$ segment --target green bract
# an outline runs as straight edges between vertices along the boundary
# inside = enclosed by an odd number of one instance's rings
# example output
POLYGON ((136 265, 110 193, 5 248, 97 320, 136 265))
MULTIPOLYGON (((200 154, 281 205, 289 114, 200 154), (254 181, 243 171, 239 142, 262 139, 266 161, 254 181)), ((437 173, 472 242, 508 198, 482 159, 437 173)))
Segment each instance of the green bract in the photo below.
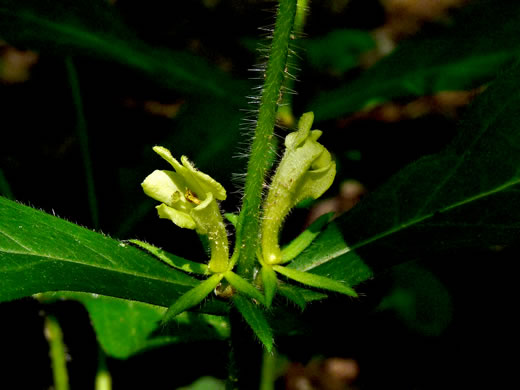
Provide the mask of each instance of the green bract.
POLYGON ((264 207, 264 218, 261 229, 262 239, 262 256, 265 263, 270 264, 278 264, 282 262, 282 256, 278 241, 279 232, 283 221, 290 210, 300 201, 310 198, 317 199, 330 187, 334 179, 336 171, 335 164, 326 148, 317 141, 323 132, 316 130, 311 130, 314 114, 310 112, 302 115, 298 125, 298 130, 287 135, 285 142, 286 150, 274 175, 264 207))
POLYGON ((142 184, 145 194, 163 203, 156 207, 160 218, 169 219, 181 228, 195 229, 199 234, 208 235, 211 251, 211 259, 209 263, 209 269, 213 272, 223 272, 227 270, 228 266, 229 248, 228 244, 227 233, 217 201, 226 199, 226 192, 222 185, 209 176, 197 170, 188 160, 186 156, 181 157, 182 165, 173 157, 168 149, 156 145, 153 150, 172 165, 176 171, 156 170, 145 179, 142 184))

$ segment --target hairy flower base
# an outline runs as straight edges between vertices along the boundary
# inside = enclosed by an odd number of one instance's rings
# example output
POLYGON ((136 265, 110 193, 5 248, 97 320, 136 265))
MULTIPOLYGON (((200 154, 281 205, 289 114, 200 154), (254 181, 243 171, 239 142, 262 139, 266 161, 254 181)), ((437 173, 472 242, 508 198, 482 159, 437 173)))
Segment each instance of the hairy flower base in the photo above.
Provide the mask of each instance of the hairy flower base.
POLYGON ((273 178, 264 207, 264 217, 261 230, 262 238, 262 252, 263 260, 268 264, 278 264, 282 262, 282 256, 278 241, 279 234, 283 221, 289 212, 297 203, 309 198, 315 199, 321 196, 331 185, 334 179, 336 171, 336 165, 327 149, 317 141, 323 132, 311 129, 314 117, 313 112, 302 114, 298 130, 287 135, 285 142, 286 149, 273 178))

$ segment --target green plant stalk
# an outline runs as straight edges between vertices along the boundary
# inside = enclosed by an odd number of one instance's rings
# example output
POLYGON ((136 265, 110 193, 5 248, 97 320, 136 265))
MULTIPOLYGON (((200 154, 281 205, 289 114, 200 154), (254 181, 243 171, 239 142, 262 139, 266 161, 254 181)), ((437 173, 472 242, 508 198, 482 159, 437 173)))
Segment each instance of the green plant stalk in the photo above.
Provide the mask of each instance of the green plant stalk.
POLYGON ((98 357, 98 365, 96 377, 95 382, 95 390, 112 390, 112 379, 107 367, 106 362, 106 356, 104 351, 99 346, 98 357))
POLYGON ((269 58, 265 75, 265 80, 261 97, 257 123, 248 166, 243 202, 238 224, 235 250, 233 261, 238 261, 238 273, 242 276, 251 279, 254 272, 256 253, 259 241, 259 233, 261 214, 260 208, 263 196, 263 189, 266 175, 270 166, 270 159, 265 158, 272 153, 272 148, 276 115, 278 104, 281 99, 281 91, 284 79, 291 36, 297 5, 297 0, 280 0, 269 58))
POLYGON ((69 388, 68 374, 66 366, 66 350, 63 341, 63 335, 59 324, 55 317, 51 316, 46 316, 44 324, 44 333, 49 343, 50 351, 49 357, 50 356, 54 382, 54 390, 68 390, 69 388))
MULTIPOLYGON (((294 126, 296 122, 292 109, 293 93, 284 93, 277 116, 284 126, 290 127, 294 126)), ((303 32, 305 26, 307 13, 308 0, 297 0, 297 9, 294 22, 293 35, 296 39, 300 37, 303 32)), ((285 91, 290 91, 294 90, 295 79, 292 77, 286 77, 283 87, 285 91)), ((298 60, 296 56, 292 56, 292 58, 290 57, 289 65, 294 68, 297 67, 298 60)))
POLYGON ((276 350, 277 349, 273 348, 272 352, 264 351, 263 356, 260 387, 260 390, 274 390, 275 388, 276 375, 277 363, 277 357, 276 350))
POLYGON ((84 168, 86 180, 89 206, 92 222, 94 228, 99 228, 99 214, 94 182, 93 173, 92 162, 89 149, 88 135, 86 121, 83 108, 83 104, 81 96, 79 82, 75 66, 71 58, 66 56, 65 62, 69 84, 71 89, 76 115, 76 130, 79 142, 84 168))

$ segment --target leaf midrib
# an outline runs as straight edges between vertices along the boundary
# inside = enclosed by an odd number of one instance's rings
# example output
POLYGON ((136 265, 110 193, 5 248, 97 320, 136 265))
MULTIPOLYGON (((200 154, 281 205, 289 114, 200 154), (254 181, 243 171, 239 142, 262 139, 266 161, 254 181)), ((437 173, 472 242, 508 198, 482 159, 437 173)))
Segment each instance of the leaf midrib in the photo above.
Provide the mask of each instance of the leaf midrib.
MULTIPOLYGON (((407 73, 405 78, 411 80, 428 78, 433 75, 445 73, 451 68, 459 68, 463 67, 468 63, 487 61, 490 56, 496 57, 500 56, 507 57, 512 56, 512 51, 504 50, 501 50, 487 54, 470 56, 452 63, 447 63, 437 64, 427 67, 418 69, 411 72, 407 73)), ((362 88, 364 94, 373 94, 374 96, 363 100, 363 102, 355 105, 355 107, 342 112, 343 116, 361 109, 366 106, 370 99, 381 98, 378 93, 374 94, 370 91, 384 91, 395 86, 399 87, 403 85, 403 74, 397 74, 389 78, 385 78, 383 82, 372 84, 374 88, 362 88)), ((326 91, 312 102, 317 106, 324 105, 323 100, 326 99, 330 107, 338 107, 343 104, 338 101, 330 105, 330 94, 341 93, 352 90, 351 86, 348 85, 337 89, 326 91)), ((331 111, 336 111, 329 108, 321 109, 316 109, 317 113, 316 115, 320 120, 333 117, 328 113, 331 111)), ((454 89, 447 88, 431 89, 431 92, 436 92, 454 90, 459 90, 459 87, 454 89)), ((388 99, 386 98, 381 102, 376 105, 379 105, 403 94, 394 94, 388 99)), ((353 83, 354 91, 359 90, 355 84, 365 84, 360 81, 367 81, 363 77, 359 82, 353 83)), ((513 52, 515 56, 520 52, 520 48, 513 52)), ((407 92, 412 89, 406 87, 407 92)), ((411 95, 417 96, 416 92, 411 95)), ((372 73, 367 70, 367 74, 372 73)))
MULTIPOLYGON (((145 274, 137 272, 129 272, 124 270, 101 266, 103 265, 95 265, 62 257, 58 257, 54 255, 50 255, 38 253, 34 253, 17 251, 6 250, 5 248, 0 248, 0 253, 4 253, 8 254, 30 256, 39 258, 48 259, 48 261, 61 261, 74 264, 83 266, 88 268, 92 268, 101 270, 119 273, 123 275, 128 275, 135 276, 147 279, 191 287, 195 284, 188 284, 183 281, 179 280, 164 279, 153 275, 145 274)), ((9 271, 13 269, 10 267, 9 271)))
POLYGON ((492 195, 509 187, 520 183, 520 178, 508 182, 491 190, 455 203, 438 210, 432 213, 429 213, 421 217, 411 219, 410 221, 400 224, 393 228, 382 233, 380 233, 368 239, 355 244, 350 247, 346 246, 346 247, 333 253, 317 262, 312 263, 310 267, 305 267, 300 270, 305 271, 311 270, 333 259, 363 247, 381 239, 425 221, 440 213, 443 213, 464 205, 484 198, 492 195))

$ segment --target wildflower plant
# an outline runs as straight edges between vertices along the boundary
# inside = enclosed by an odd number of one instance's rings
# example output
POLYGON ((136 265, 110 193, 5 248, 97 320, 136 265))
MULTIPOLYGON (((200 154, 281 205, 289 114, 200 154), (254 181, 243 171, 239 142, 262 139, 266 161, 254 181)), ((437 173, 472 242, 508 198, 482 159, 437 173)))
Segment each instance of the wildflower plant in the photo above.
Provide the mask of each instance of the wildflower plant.
MULTIPOLYGON (((520 14, 518 2, 498 2, 510 12, 505 12, 492 1, 477 2, 462 21, 446 24, 446 35, 432 28, 433 37, 405 45, 348 85, 315 96, 305 108, 290 105, 295 84, 293 46, 305 24, 306 0, 279 0, 265 65, 258 66, 260 89, 255 101, 247 164, 238 213, 224 213, 229 193, 212 175, 224 183, 224 174, 206 171, 208 161, 183 148, 190 143, 147 139, 147 147, 155 144, 156 171, 141 172, 129 191, 143 201, 150 196, 157 207, 145 211, 169 222, 162 225, 169 239, 165 249, 176 248, 182 228, 199 235, 207 251, 207 260, 180 257, 150 243, 136 239, 120 241, 16 202, 9 186, 9 177, 29 178, 0 170, 0 302, 35 296, 42 308, 64 298, 81 302, 89 312, 101 350, 97 389, 109 389, 110 376, 103 362, 105 354, 122 360, 148 349, 170 343, 210 339, 229 342, 228 389, 254 389, 257 384, 250 362, 256 353, 265 351, 264 362, 272 359, 277 336, 292 336, 307 320, 307 303, 333 297, 330 316, 318 315, 316 321, 327 334, 338 311, 348 311, 351 305, 364 305, 365 282, 377 283, 377 275, 393 273, 420 292, 408 297, 406 289, 396 288, 395 296, 387 295, 377 310, 398 310, 406 322, 415 319, 415 312, 405 312, 416 303, 415 298, 430 297, 434 304, 415 305, 433 309, 426 316, 446 327, 450 320, 451 302, 442 283, 422 283, 425 275, 412 279, 398 269, 411 261, 453 259, 453 251, 475 250, 498 253, 507 245, 519 241, 520 163, 518 121, 520 70, 517 61, 519 23, 510 16, 520 14), (347 151, 331 146, 314 123, 327 135, 334 119, 337 130, 346 123, 342 118, 383 101, 478 87, 496 78, 468 109, 453 141, 443 150, 408 164, 345 215, 333 219, 330 213, 321 216, 286 244, 281 238, 291 211, 306 201, 318 199, 347 176, 341 167, 347 151)), ((53 55, 65 51, 64 65, 74 104, 93 229, 100 229, 93 164, 98 172, 109 168, 91 163, 86 126, 73 53, 88 53, 127 65, 196 100, 196 114, 208 122, 224 107, 238 114, 246 92, 199 60, 172 52, 143 49, 143 42, 132 43, 123 23, 117 23, 109 2, 97 0, 16 1, 0 0, 0 32, 3 40, 17 42, 23 47, 50 48, 53 55), (82 17, 80 10, 99 17, 82 17)), ((57 390, 68 390, 65 353, 58 316, 47 316, 45 324, 57 390)), ((367 34, 343 30, 314 43, 316 47, 332 47, 326 61, 333 61, 343 48, 345 35, 365 49, 367 34)), ((64 197, 78 175, 76 170, 64 180, 57 178, 49 188, 53 195, 64 197)), ((31 180, 18 180, 33 194, 37 178, 31 165, 31 180)), ((274 389, 273 372, 272 364, 261 389, 274 389)), ((21 161, 34 151, 22 147, 18 159, 7 156, 4 161, 21 161)), ((131 237, 123 222, 112 233, 120 237, 131 237)), ((109 148, 112 161, 123 148, 109 148)), ((491 260, 479 264, 489 275, 491 260)), ((133 217, 146 208, 135 207, 129 214, 133 217)), ((80 208, 76 196, 71 196, 75 210, 80 208)), ((460 267, 461 276, 474 269, 460 267)), ((194 119, 186 114, 184 124, 194 119)), ((203 2, 208 8, 216 2, 203 2)), ((444 264, 451 271, 454 264, 444 264)))
MULTIPOLYGON (((142 186, 145 193, 156 200, 162 202, 156 209, 160 218, 168 219, 181 228, 194 229, 199 234, 207 236, 210 249, 210 261, 202 274, 211 274, 208 278, 179 298, 168 310, 163 321, 166 322, 186 310, 198 304, 218 287, 223 278, 234 288, 228 297, 232 297, 235 293, 242 294, 258 303, 270 307, 278 286, 275 271, 304 285, 338 292, 357 297, 355 291, 346 284, 324 277, 286 268, 280 265, 296 257, 306 246, 300 246, 297 250, 293 249, 284 256, 279 244, 279 236, 282 223, 289 211, 298 203, 309 198, 316 199, 324 193, 332 184, 335 176, 335 164, 326 148, 317 141, 321 134, 320 130, 311 130, 313 119, 313 112, 308 112, 301 117, 297 131, 292 132, 286 136, 284 154, 276 169, 268 194, 262 209, 262 221, 260 233, 261 245, 257 259, 261 269, 260 285, 263 295, 257 288, 258 284, 254 285, 232 271, 234 265, 229 258, 229 251, 227 233, 217 201, 226 199, 226 191, 217 181, 196 169, 183 155, 180 164, 165 147, 155 146, 154 151, 171 164, 175 171, 156 170, 143 181, 142 186)), ((272 341, 260 333, 260 338, 269 350, 272 346, 272 341)), ((151 245, 135 240, 130 241, 146 249, 150 249, 151 245)), ((262 316, 261 311, 257 310, 257 315, 262 316)), ((255 324, 251 327, 256 330, 255 324)))

